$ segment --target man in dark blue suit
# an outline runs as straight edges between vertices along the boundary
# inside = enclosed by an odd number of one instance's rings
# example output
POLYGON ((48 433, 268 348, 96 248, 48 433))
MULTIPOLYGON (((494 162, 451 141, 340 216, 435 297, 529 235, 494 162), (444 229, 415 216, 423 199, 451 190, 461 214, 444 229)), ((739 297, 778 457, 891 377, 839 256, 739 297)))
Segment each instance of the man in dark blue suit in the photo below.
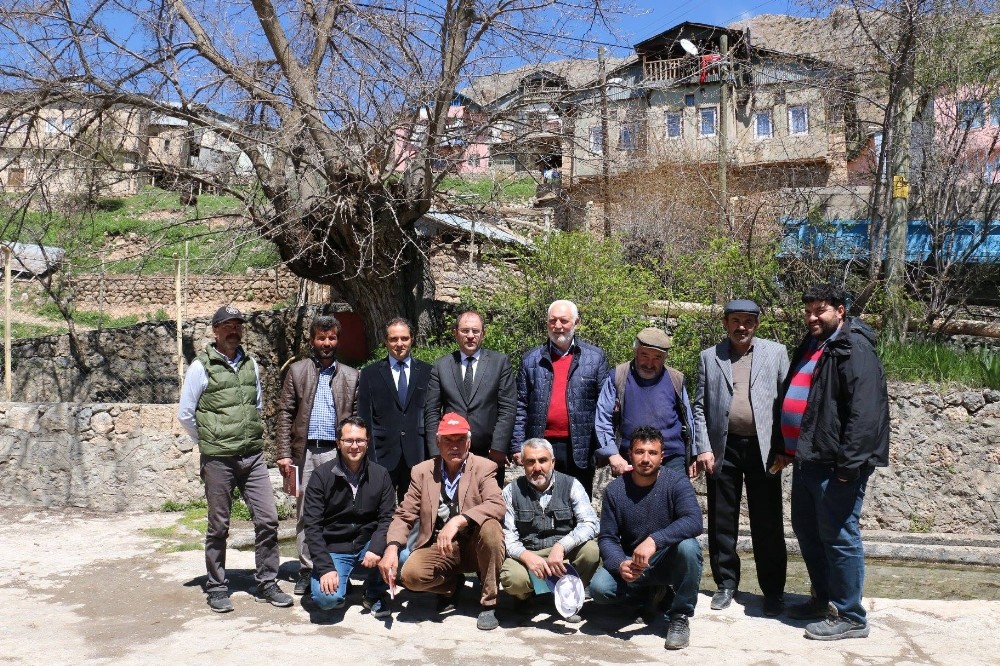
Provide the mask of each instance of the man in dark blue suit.
POLYGON ((424 435, 424 406, 432 366, 413 358, 410 354, 413 342, 413 327, 407 319, 395 318, 386 325, 386 344, 389 356, 363 369, 360 374, 358 393, 358 415, 369 424, 371 435, 370 459, 388 470, 397 494, 397 500, 401 500, 409 485, 411 468, 428 458, 424 435))

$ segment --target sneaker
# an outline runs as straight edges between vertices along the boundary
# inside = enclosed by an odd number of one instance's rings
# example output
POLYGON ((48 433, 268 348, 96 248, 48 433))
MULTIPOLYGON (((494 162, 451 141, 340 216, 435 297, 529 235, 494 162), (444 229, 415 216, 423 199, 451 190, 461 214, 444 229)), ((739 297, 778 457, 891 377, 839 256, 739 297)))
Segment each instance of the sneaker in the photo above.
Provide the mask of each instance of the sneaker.
POLYGON ((821 619, 827 617, 830 611, 830 606, 828 601, 819 599, 816 597, 811 597, 808 601, 788 607, 786 611, 786 616, 791 619, 797 620, 816 619, 821 619))
POLYGON ((763 603, 763 612, 766 617, 776 617, 782 614, 784 607, 783 595, 778 594, 776 595, 765 595, 763 603))
POLYGON ((568 617, 564 618, 564 621, 569 624, 580 624, 583 620, 582 616, 578 612, 568 617))
POLYGON ((274 606, 279 607, 289 607, 293 605, 293 597, 283 592, 275 581, 269 581, 259 586, 255 600, 262 603, 270 603, 274 606))
POLYGON ((495 613, 495 609, 491 608, 486 608, 481 611, 477 619, 477 628, 484 631, 496 629, 500 625, 495 613))
POLYGON ((664 648, 668 650, 676 650, 686 648, 689 644, 690 632, 688 618, 683 615, 675 615, 670 618, 664 648))
POLYGON ((866 638, 869 634, 869 626, 865 623, 858 623, 831 613, 826 619, 806 626, 804 635, 807 639, 828 641, 855 638, 866 638))
POLYGON ((294 595, 299 596, 305 595, 311 591, 311 571, 307 569, 300 569, 298 577, 295 583, 293 591, 294 595))
POLYGON ((722 610, 728 608, 731 604, 735 596, 736 590, 733 588, 720 587, 713 596, 709 607, 713 610, 722 610))
POLYGON ((369 610, 373 618, 379 619, 391 616, 390 600, 388 594, 383 594, 377 598, 373 599, 366 596, 362 598, 362 605, 365 609, 369 610))
POLYGON ((229 596, 228 591, 212 591, 207 593, 207 602, 212 611, 219 613, 225 613, 233 611, 234 607, 229 596))

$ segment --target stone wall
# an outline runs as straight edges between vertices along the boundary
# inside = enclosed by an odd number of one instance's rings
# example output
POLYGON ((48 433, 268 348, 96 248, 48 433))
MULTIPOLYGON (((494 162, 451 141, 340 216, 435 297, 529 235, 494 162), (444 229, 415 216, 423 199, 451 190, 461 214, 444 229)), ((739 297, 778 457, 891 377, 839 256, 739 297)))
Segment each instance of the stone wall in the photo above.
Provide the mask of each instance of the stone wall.
POLYGON ((175 418, 176 405, 75 404, 65 403, 36 404, 0 403, 0 505, 71 506, 111 512, 159 508, 166 500, 185 501, 204 496, 198 474, 198 457, 189 438, 181 430, 175 418))
MULTIPOLYGON (((167 500, 182 501, 201 497, 202 491, 197 475, 197 454, 175 421, 176 405, 0 403, 0 505, 77 506, 113 511, 157 507, 167 500)), ((866 529, 886 529, 895 531, 1000 534, 1000 391, 958 390, 938 392, 926 386, 903 383, 890 385, 892 432, 889 467, 877 470, 869 483, 862 523, 866 529)), ((791 472, 785 472, 786 521, 791 472)), ((703 497, 704 479, 695 483, 703 497)))
MULTIPOLYGON (((102 306, 106 307, 139 306, 153 308, 163 307, 172 315, 175 301, 175 280, 173 275, 145 275, 95 274, 74 275, 70 284, 76 306, 81 309, 96 309, 102 306)), ((204 303, 218 304, 238 302, 277 303, 296 296, 300 279, 282 266, 276 269, 250 270, 244 275, 190 275, 181 284, 187 304, 204 303)))

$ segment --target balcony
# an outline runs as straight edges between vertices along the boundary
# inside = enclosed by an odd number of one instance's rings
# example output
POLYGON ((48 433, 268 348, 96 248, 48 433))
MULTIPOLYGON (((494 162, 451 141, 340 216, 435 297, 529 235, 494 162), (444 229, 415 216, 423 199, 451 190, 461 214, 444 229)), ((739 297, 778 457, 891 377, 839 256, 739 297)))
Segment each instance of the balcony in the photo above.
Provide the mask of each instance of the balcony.
POLYGON ((643 64, 643 80, 644 84, 655 83, 668 85, 696 84, 700 85, 720 82, 718 62, 720 57, 716 54, 709 54, 702 56, 692 56, 671 59, 645 60, 643 64))

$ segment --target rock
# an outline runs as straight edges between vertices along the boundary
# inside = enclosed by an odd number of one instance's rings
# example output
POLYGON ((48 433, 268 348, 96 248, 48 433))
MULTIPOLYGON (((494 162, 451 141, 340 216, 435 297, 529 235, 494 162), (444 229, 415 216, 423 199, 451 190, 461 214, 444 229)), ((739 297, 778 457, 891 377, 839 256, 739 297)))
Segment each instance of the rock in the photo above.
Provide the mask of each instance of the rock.
POLYGON ((102 411, 94 414, 91 419, 90 424, 91 429, 96 433, 100 435, 106 435, 110 433, 114 430, 115 426, 114 420, 110 414, 110 413, 102 411))
POLYGON ((968 391, 962 395, 962 404, 967 409, 970 414, 974 414, 986 404, 985 396, 982 393, 973 391, 968 391))

